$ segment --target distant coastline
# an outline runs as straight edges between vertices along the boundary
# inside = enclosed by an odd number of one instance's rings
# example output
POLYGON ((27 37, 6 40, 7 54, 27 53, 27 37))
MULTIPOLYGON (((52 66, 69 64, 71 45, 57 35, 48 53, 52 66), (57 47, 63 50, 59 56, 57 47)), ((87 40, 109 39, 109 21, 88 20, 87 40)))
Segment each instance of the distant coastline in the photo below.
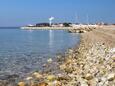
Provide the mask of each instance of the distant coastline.
POLYGON ((38 30, 68 30, 73 28, 71 27, 30 27, 26 26, 24 27, 20 27, 21 29, 25 29, 38 30))

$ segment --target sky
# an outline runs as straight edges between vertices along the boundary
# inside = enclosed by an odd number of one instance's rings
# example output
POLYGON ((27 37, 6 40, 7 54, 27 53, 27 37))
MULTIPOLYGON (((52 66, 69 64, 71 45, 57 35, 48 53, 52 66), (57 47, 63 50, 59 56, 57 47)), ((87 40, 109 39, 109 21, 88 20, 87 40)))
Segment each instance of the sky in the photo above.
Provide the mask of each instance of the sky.
POLYGON ((115 0, 0 0, 0 27, 17 26, 23 26, 29 24, 34 24, 42 22, 48 22, 48 18, 52 16, 55 17, 54 21, 52 22, 70 22, 77 23, 75 22, 82 23, 91 23, 100 22, 115 23, 115 0))

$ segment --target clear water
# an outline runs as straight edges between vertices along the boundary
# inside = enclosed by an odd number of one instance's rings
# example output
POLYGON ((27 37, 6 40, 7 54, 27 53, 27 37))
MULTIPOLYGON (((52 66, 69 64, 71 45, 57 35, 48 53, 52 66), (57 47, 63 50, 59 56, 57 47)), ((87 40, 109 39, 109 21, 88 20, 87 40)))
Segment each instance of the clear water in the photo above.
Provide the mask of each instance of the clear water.
POLYGON ((49 57, 53 57, 54 56, 58 53, 63 53, 69 48, 75 46, 78 42, 79 44, 79 34, 71 34, 65 31, 61 30, 36 30, 32 31, 28 30, 22 30, 18 28, 0 28, 0 74, 5 73, 23 73, 30 72, 34 70, 39 69, 44 62, 46 62, 49 57))

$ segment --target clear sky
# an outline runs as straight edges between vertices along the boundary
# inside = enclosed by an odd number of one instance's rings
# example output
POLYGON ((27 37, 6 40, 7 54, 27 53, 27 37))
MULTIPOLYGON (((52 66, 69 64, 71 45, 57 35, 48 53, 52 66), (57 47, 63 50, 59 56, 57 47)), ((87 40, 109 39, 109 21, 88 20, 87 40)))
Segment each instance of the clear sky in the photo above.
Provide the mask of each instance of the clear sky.
POLYGON ((99 21, 108 22, 112 23, 115 22, 115 0, 0 0, 0 26, 22 26, 28 24, 33 24, 41 22, 48 22, 48 18, 51 16, 54 16, 55 18, 54 22, 74 22, 85 23, 88 21, 94 23, 99 21), (88 16, 89 18, 86 17, 88 16))

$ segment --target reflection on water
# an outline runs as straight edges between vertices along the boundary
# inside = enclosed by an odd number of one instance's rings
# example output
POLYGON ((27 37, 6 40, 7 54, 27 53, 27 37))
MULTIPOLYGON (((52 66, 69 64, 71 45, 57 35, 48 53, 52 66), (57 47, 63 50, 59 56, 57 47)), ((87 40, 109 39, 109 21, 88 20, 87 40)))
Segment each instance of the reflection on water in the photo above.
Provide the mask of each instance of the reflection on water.
POLYGON ((52 49, 54 37, 54 33, 53 30, 49 30, 49 48, 51 53, 52 49))
POLYGON ((19 74, 30 72, 34 70, 42 68, 41 65, 46 62, 49 56, 53 57, 58 53, 64 53, 68 48, 72 47, 76 44, 79 43, 79 35, 77 34, 73 34, 75 35, 65 32, 67 31, 59 30, 21 30, 18 28, 13 29, 5 28, 7 29, 1 28, 0 31, 0 74, 3 73, 7 72, 8 73, 21 73, 19 74))

